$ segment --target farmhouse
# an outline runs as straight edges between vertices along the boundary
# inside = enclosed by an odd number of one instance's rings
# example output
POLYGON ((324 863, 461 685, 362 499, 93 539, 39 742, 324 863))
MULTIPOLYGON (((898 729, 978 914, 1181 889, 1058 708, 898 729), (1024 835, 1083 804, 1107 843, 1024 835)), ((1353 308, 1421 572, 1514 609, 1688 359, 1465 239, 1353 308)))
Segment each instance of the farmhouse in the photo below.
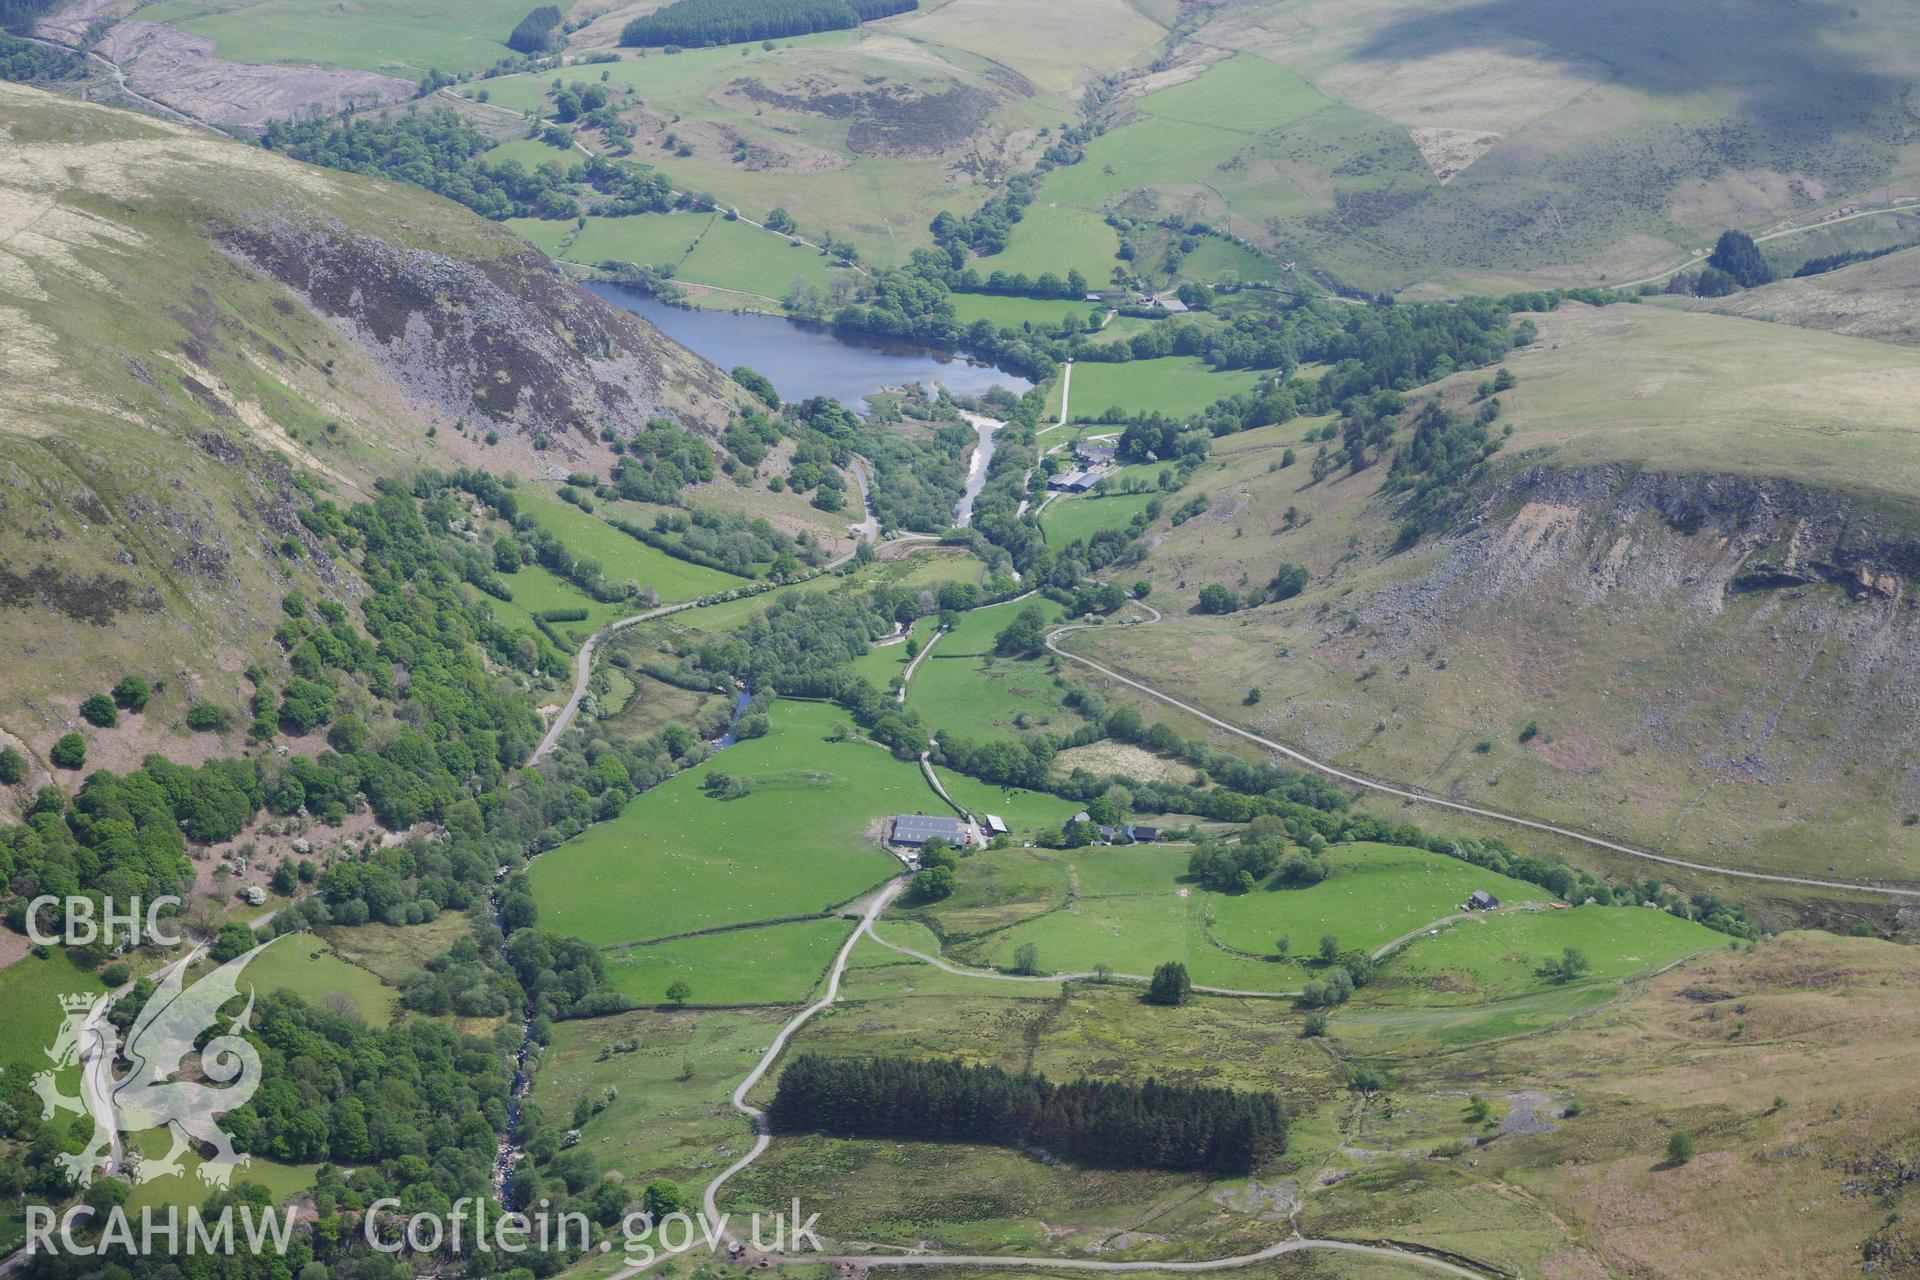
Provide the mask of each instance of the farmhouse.
POLYGON ((1090 468, 1114 464, 1117 452, 1112 447, 1090 444, 1083 441, 1075 444, 1074 449, 1075 456, 1090 468))
POLYGON ((1498 898, 1484 890, 1475 890, 1469 898, 1466 905, 1469 910, 1491 910, 1500 906, 1498 898))
POLYGON ((892 818, 890 844, 917 849, 931 839, 940 838, 958 847, 968 843, 968 830, 956 819, 951 817, 910 814, 892 818))

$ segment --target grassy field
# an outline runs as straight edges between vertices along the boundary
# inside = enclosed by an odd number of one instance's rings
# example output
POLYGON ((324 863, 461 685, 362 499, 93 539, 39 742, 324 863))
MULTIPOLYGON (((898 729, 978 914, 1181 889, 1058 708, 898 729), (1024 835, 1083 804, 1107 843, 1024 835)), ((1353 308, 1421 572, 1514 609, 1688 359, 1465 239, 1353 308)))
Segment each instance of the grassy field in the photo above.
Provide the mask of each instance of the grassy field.
POLYGON ((1327 854, 1334 874, 1306 889, 1259 888, 1246 894, 1214 894, 1186 878, 1189 849, 1183 846, 1141 845, 1071 851, 1005 850, 964 860, 956 893, 922 913, 938 926, 951 956, 971 963, 1007 966, 1020 945, 1034 945, 1046 970, 1086 972, 1103 963, 1120 973, 1147 974, 1164 959, 1182 959, 1198 984, 1252 991, 1295 992, 1319 974, 1315 960, 1322 937, 1334 936, 1339 950, 1372 953, 1431 924, 1435 930, 1391 954, 1379 985, 1367 990, 1366 1006, 1383 1010, 1438 1004, 1470 1005, 1477 1012, 1461 1020, 1461 1034, 1494 1035, 1512 1011, 1487 1012, 1482 1006, 1517 996, 1540 996, 1558 1018, 1567 1004, 1535 970, 1567 945, 1586 951, 1594 967, 1579 986, 1605 986, 1707 946, 1724 945, 1724 936, 1668 915, 1634 909, 1516 910, 1513 904, 1546 901, 1545 891, 1437 854, 1393 845, 1337 845, 1327 854), (1507 905, 1490 916, 1465 916, 1460 906, 1474 888, 1491 891, 1507 905), (1292 958, 1283 963, 1276 946, 1284 936, 1292 958))
POLYGON ((652 589, 663 603, 672 603, 739 586, 744 580, 734 575, 681 560, 627 535, 600 518, 558 498, 552 491, 536 485, 522 485, 514 492, 522 510, 534 515, 545 529, 561 539, 575 556, 597 561, 608 578, 614 582, 631 581, 652 589))
MULTIPOLYGON (((1195 415, 1221 397, 1250 390, 1263 375, 1257 370, 1215 371, 1199 357, 1174 356, 1122 363, 1082 361, 1074 365, 1071 398, 1072 419, 1089 421, 1117 407, 1127 414, 1157 412, 1171 416, 1195 415)), ((1058 417, 1060 383, 1056 381, 1049 393, 1049 413, 1058 417)))
POLYGON ((837 269, 817 251, 739 221, 717 219, 697 245, 679 264, 680 278, 784 300, 799 283, 827 289, 832 284, 837 269))
MULTIPOLYGON (((511 160, 529 170, 551 163, 565 170, 587 158, 570 146, 557 147, 540 138, 518 137, 499 142, 484 154, 489 165, 511 160)), ((535 233, 537 242, 573 233, 576 225, 572 219, 541 219, 520 218, 508 220, 517 232, 525 235, 528 224, 536 224, 543 229, 535 233)))
MULTIPOLYGON (((1048 332, 1057 330, 1063 317, 1071 314, 1084 326, 1096 325, 1102 312, 1098 305, 1063 299, 1044 299, 954 292, 951 296, 956 317, 964 327, 984 318, 997 327, 1020 327, 1029 323, 1048 332)), ((997 264, 998 258, 983 260, 982 266, 997 264)))
MULTIPOLYGON (((191 1150, 181 1156, 182 1172, 150 1179, 131 1187, 124 1206, 137 1224, 140 1210, 151 1205, 157 1212, 170 1205, 182 1208, 202 1206, 212 1190, 197 1174, 203 1158, 191 1150)), ((319 1164, 289 1164, 262 1156, 253 1156, 245 1167, 235 1172, 232 1184, 250 1183, 265 1188, 277 1206, 312 1188, 319 1164)), ((130 1137, 130 1145, 152 1160, 165 1156, 169 1141, 162 1130, 149 1130, 130 1137)), ((236 1222, 236 1234, 240 1234, 240 1224, 236 1222)))
POLYGON ((308 934, 297 934, 271 946, 247 966, 243 979, 263 994, 284 989, 322 1007, 329 1007, 335 995, 349 1001, 363 1022, 375 1027, 384 1026, 392 1015, 400 994, 372 971, 342 959, 327 942, 308 934))
POLYGON ((1063 496, 1052 501, 1041 514, 1040 522, 1049 545, 1062 547, 1073 541, 1087 538, 1101 530, 1124 528, 1134 515, 1144 510, 1158 496, 1154 491, 1145 493, 1104 495, 1092 494, 1063 496))
POLYGON ((363 0, 350 8, 322 0, 166 0, 142 9, 141 20, 167 23, 214 40, 220 57, 246 62, 313 64, 358 68, 417 80, 433 68, 452 74, 482 69, 511 54, 504 41, 527 11, 521 0, 363 0))
POLYGON ((602 1169, 622 1175, 638 1187, 657 1177, 673 1178, 694 1195, 751 1140, 746 1122, 727 1105, 727 1097, 760 1056, 776 1028, 791 1016, 790 1009, 740 1011, 696 1010, 668 1013, 646 1011, 555 1024, 552 1047, 541 1058, 535 1089, 547 1114, 569 1116, 577 1099, 603 1102, 609 1089, 616 1091, 612 1103, 582 1126, 581 1147, 602 1169), (632 1045, 631 1051, 613 1052, 615 1046, 632 1045))
POLYGON ((598 825, 536 860, 529 872, 544 925, 604 945, 645 940, 720 925, 817 912, 882 882, 900 866, 879 847, 882 819, 897 812, 933 811, 938 802, 915 767, 862 742, 828 743, 827 733, 846 714, 824 704, 781 702, 774 707, 772 733, 728 749, 707 766, 689 771, 636 798, 618 818, 598 825), (714 771, 751 781, 751 793, 733 800, 712 799, 702 791, 702 779, 714 771))
POLYGON ((586 226, 574 234, 564 256, 571 261, 590 264, 612 261, 653 266, 672 264, 677 269, 699 238, 719 219, 716 213, 675 213, 616 217, 588 217, 586 226))
POLYGON ((106 990, 98 975, 72 962, 63 948, 54 947, 45 960, 29 954, 0 970, 0 1018, 10 1030, 0 1049, 0 1068, 10 1072, 43 1070, 48 1064, 43 1050, 52 1043, 63 1019, 60 996, 87 992, 102 993, 106 990))
POLYGON ((1194 250, 1183 257, 1180 274, 1187 278, 1211 284, 1232 281, 1244 283, 1272 282, 1284 275, 1277 260, 1247 246, 1215 236, 1203 236, 1194 250))
POLYGON ((692 988, 691 1006, 727 1006, 798 1003, 816 988, 852 927, 849 921, 833 918, 719 933, 612 951, 605 957, 609 983, 638 1004, 665 1004, 668 985, 683 980, 692 988))
MULTIPOLYGON (((1393 977, 1440 1003, 1464 1003, 1537 991, 1544 985, 1536 970, 1568 946, 1581 950, 1592 963, 1590 981, 1607 982, 1668 963, 1691 952, 1727 946, 1726 936, 1654 909, 1595 906, 1550 913, 1498 913, 1454 926, 1409 948, 1403 960, 1393 967, 1393 977)), ((1383 992, 1380 998, 1389 1000, 1397 993, 1383 992)))
POLYGON ((597 628, 629 612, 631 607, 627 602, 611 603, 595 601, 570 583, 537 564, 528 564, 512 574, 502 576, 514 598, 510 601, 503 601, 475 592, 475 597, 481 600, 507 625, 526 630, 535 630, 535 614, 553 610, 585 609, 587 617, 581 621, 550 624, 577 647, 597 628))
POLYGON ((1485 871, 1450 857, 1397 846, 1360 844, 1335 847, 1328 856, 1333 875, 1311 888, 1296 890, 1257 890, 1246 895, 1219 895, 1211 904, 1216 938, 1236 950, 1269 953, 1278 935, 1290 935, 1295 953, 1311 952, 1324 934, 1335 934, 1343 947, 1373 950, 1427 923, 1455 914, 1474 889, 1485 889, 1508 904, 1549 899, 1545 889, 1485 871))
POLYGON ((1022 273, 1034 278, 1048 271, 1063 279, 1069 270, 1078 269, 1094 290, 1107 287, 1112 269, 1117 265, 1118 235, 1103 217, 1087 210, 1035 202, 1014 227, 1003 252, 979 259, 976 265, 983 276, 999 270, 1009 274, 1022 273))
POLYGON ((1043 659, 1021 659, 995 655, 992 651, 996 635, 1027 605, 1037 603, 1049 622, 1061 613, 1058 604, 1041 599, 1000 605, 967 613, 953 632, 942 637, 916 671, 908 692, 908 707, 918 711, 936 731, 968 739, 1018 736, 1027 731, 1078 724, 1079 717, 1064 707, 1064 692, 1043 659))

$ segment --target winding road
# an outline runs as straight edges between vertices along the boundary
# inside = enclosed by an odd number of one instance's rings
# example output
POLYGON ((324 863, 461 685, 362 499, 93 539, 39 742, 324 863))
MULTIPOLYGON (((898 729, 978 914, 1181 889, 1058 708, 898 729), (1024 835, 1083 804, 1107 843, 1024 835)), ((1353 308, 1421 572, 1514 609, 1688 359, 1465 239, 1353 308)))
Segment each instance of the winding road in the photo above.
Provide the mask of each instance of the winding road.
MULTIPOLYGON (((1410 1249, 1351 1241, 1291 1236, 1255 1252, 1212 1259, 1182 1261, 1081 1259, 1048 1255, 951 1255, 930 1253, 829 1255, 806 1253, 772 1255, 785 1261, 866 1268, 901 1266, 974 1266, 995 1268, 1111 1272, 1199 1272, 1233 1270, 1299 1252, 1339 1252, 1383 1258, 1418 1265, 1467 1280, 1490 1280, 1490 1274, 1410 1249)), ((1037 978, 964 970, 879 938, 871 928, 888 905, 904 890, 908 882, 903 876, 890 882, 868 901, 855 928, 837 953, 820 998, 782 1026, 756 1064, 731 1094, 730 1105, 753 1124, 756 1136, 751 1148, 708 1183, 701 1202, 709 1230, 726 1236, 718 1203, 719 1192, 732 1179, 755 1162, 770 1147, 772 1134, 764 1110, 747 1101, 747 1095, 765 1078, 794 1036, 806 1023, 838 1001, 840 983, 854 948, 863 936, 962 976, 1018 981, 1059 982, 1067 975, 1037 978)), ((667 1258, 697 1248, 697 1237, 680 1250, 659 1250, 650 1260, 615 1271, 608 1280, 629 1280, 667 1258)))
MULTIPOLYGON (((1495 810, 1446 799, 1406 787, 1385 783, 1333 766, 1283 744, 1222 719, 1133 678, 1062 647, 1059 641, 1076 632, 1101 629, 1082 623, 1055 628, 1044 639, 1048 650, 1219 728, 1280 755, 1309 770, 1375 793, 1538 831, 1644 861, 1712 875, 1755 881, 1871 894, 1885 897, 1920 898, 1920 889, 1860 882, 1844 882, 1715 866, 1642 850, 1572 829, 1495 810)), ((1158 610, 1142 601, 1134 602, 1153 615, 1147 626, 1164 620, 1158 610)))
MULTIPOLYGON (((1920 204, 1902 203, 1836 215, 1817 222, 1782 229, 1754 236, 1755 244, 1764 243, 1872 216, 1903 212, 1920 214, 1920 204)), ((1600 283, 1597 287, 1619 290, 1634 289, 1646 284, 1656 283, 1707 260, 1712 254, 1708 253, 1695 256, 1677 266, 1656 274, 1616 284, 1600 283)))
MULTIPOLYGON (((608 623, 592 634, 576 656, 573 688, 568 700, 558 713, 527 762, 530 769, 548 756, 575 720, 591 678, 594 654, 605 639, 626 628, 665 616, 701 607, 701 600, 691 600, 658 607, 608 623)), ((853 472, 866 515, 861 523, 851 527, 856 543, 854 548, 825 563, 819 572, 829 572, 851 561, 857 553, 859 540, 874 542, 878 540, 879 524, 868 497, 869 479, 864 458, 854 456, 849 468, 853 472)), ((927 546, 938 540, 929 537, 927 546)))
POLYGON ((122 66, 91 48, 84 49, 35 35, 14 35, 16 39, 85 58, 103 66, 110 71, 120 92, 133 101, 168 119, 198 127, 223 137, 233 138, 233 134, 210 123, 145 95, 130 86, 128 75, 122 66))

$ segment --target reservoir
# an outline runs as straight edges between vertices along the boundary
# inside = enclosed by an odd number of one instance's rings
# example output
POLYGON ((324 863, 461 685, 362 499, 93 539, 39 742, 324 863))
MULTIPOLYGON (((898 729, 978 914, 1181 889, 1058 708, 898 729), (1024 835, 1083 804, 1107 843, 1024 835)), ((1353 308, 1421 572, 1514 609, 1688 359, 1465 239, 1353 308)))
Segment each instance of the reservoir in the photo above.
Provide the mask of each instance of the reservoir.
POLYGON ((596 282, 584 286, 602 298, 643 318, 670 337, 727 371, 743 364, 768 377, 783 401, 800 401, 816 396, 829 397, 857 412, 865 413, 865 397, 888 387, 940 383, 956 396, 974 396, 999 386, 1021 395, 1033 385, 1029 380, 946 351, 888 339, 839 335, 828 329, 773 316, 686 309, 668 305, 625 286, 596 282))

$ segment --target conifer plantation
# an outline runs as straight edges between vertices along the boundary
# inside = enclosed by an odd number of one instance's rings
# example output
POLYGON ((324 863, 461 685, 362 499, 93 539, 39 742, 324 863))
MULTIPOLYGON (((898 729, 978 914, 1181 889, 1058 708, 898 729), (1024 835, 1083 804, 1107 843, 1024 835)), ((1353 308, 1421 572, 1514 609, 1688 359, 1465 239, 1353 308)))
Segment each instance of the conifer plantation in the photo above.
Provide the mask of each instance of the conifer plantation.
POLYGON ((1151 1079, 1139 1084, 1081 1079, 1062 1085, 1035 1074, 1013 1075, 997 1067, 893 1057, 836 1059, 801 1053, 784 1070, 768 1114, 775 1132, 814 1130, 856 1136, 975 1142, 1041 1148, 1053 1154, 1110 1166, 1202 1171, 1225 1175, 1247 1175, 1285 1151, 1288 1119, 1279 1097, 1271 1093, 1163 1084, 1151 1079))

